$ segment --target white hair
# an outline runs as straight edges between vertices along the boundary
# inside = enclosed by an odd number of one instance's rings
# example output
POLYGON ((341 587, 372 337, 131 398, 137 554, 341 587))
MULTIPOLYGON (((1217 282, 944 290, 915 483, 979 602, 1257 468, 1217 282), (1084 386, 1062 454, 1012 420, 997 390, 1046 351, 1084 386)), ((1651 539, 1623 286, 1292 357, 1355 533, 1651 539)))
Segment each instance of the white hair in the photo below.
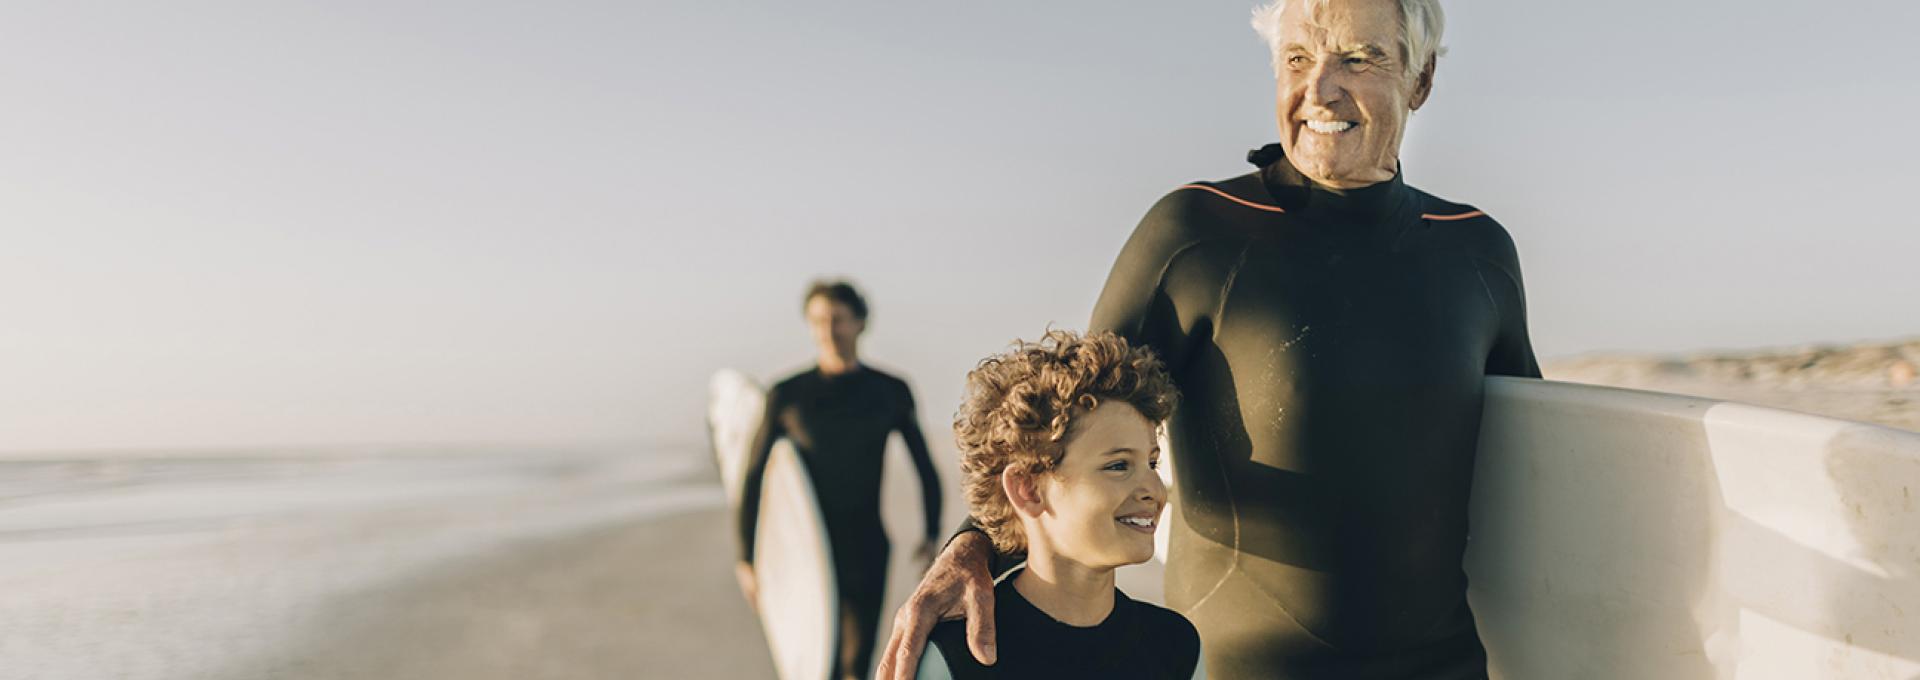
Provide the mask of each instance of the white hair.
MULTIPOLYGON (((1408 79, 1415 78, 1433 64, 1446 50, 1440 45, 1446 18, 1438 0, 1397 0, 1401 10, 1403 61, 1408 79)), ((1282 70, 1281 15, 1290 0, 1271 0, 1265 4, 1254 9, 1251 23, 1254 29, 1267 43, 1272 54, 1272 65, 1277 75, 1282 70)), ((1305 0, 1309 2, 1322 2, 1325 0, 1305 0)))

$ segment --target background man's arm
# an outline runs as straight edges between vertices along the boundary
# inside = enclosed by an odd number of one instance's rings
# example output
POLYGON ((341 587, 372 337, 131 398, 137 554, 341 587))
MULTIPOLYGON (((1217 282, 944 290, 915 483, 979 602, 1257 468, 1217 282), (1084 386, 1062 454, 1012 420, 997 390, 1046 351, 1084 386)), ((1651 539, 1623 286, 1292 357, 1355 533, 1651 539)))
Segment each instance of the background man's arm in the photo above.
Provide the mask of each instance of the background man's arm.
POLYGON ((903 386, 904 403, 900 420, 896 427, 908 448, 909 454, 921 480, 923 502, 926 520, 924 536, 930 545, 938 537, 942 502, 942 491, 937 473, 917 418, 917 409, 910 391, 903 386))
POLYGON ((752 564, 758 511, 766 468, 774 442, 784 435, 777 416, 781 404, 777 388, 768 391, 761 423, 751 442, 744 473, 737 524, 740 563, 752 564))

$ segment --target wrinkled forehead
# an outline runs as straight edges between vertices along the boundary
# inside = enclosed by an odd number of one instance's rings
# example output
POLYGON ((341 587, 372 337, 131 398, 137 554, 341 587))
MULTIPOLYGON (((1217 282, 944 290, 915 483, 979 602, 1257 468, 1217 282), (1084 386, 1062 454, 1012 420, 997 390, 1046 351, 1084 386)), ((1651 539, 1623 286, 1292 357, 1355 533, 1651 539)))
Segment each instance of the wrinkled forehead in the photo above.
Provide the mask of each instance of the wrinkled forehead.
POLYGON ((1404 37, 1404 25, 1398 0, 1293 0, 1287 4, 1281 15, 1281 40, 1283 48, 1343 52, 1376 50, 1391 55, 1399 55, 1404 37))

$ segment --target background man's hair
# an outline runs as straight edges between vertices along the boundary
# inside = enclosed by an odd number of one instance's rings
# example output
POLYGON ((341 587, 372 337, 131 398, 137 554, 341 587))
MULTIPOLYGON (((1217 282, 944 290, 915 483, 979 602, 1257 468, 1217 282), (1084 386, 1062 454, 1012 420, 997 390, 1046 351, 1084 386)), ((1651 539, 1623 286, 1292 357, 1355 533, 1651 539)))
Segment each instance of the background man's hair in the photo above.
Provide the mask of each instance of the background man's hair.
POLYGON ((811 284, 803 298, 803 308, 815 298, 824 296, 830 301, 845 305, 856 319, 864 321, 868 315, 868 308, 864 299, 851 284, 843 280, 817 280, 811 284))

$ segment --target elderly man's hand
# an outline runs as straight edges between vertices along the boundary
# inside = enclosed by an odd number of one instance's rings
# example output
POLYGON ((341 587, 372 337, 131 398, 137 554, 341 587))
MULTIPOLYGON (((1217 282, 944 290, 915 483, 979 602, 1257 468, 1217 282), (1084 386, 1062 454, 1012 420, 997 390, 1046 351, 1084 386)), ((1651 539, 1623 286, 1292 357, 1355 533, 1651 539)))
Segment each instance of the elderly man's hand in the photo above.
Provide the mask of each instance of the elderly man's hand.
POLYGON ((916 591, 897 612, 891 635, 879 664, 877 676, 878 680, 913 680, 932 627, 941 620, 964 618, 967 623, 967 641, 973 654, 982 664, 991 665, 998 659, 995 646, 993 584, 988 568, 992 545, 982 532, 968 531, 955 538, 935 561, 916 591))

